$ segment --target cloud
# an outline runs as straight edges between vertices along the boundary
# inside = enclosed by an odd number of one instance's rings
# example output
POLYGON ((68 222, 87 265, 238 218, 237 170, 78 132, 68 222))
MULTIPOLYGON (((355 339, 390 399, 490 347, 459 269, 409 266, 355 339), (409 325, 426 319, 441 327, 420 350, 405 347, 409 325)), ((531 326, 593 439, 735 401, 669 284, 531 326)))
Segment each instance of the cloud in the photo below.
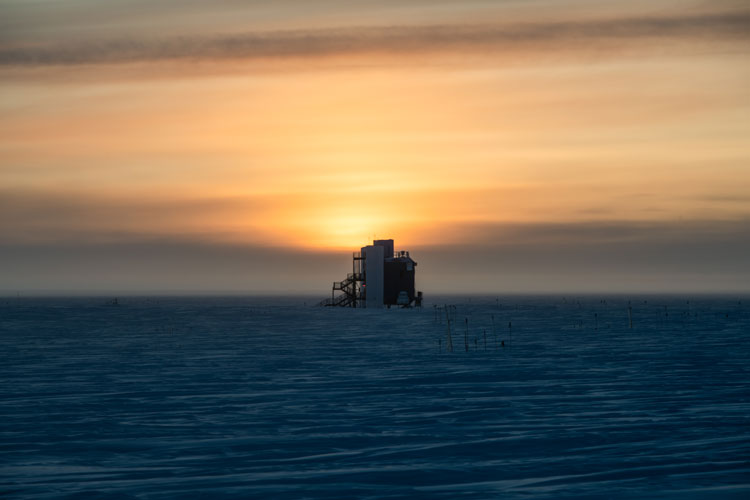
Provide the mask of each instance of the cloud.
POLYGON ((682 241, 721 241, 730 240, 742 247, 750 246, 750 219, 739 218, 728 220, 707 219, 677 220, 607 220, 563 222, 509 223, 463 223, 457 228, 443 228, 443 232, 450 229, 454 242, 444 246, 450 248, 468 243, 478 249, 482 248, 491 253, 495 249, 503 247, 538 246, 548 246, 556 248, 598 245, 598 246, 637 245, 647 241, 653 245, 672 244, 682 241))
POLYGON ((12 245, 0 243, 0 273, 3 277, 0 294, 18 291, 96 292, 111 291, 118 293, 178 292, 197 294, 211 292, 240 292, 263 293, 303 292, 318 293, 322 298, 330 294, 330 282, 342 278, 351 265, 345 255, 248 245, 212 244, 167 237, 148 240, 111 242, 71 242, 55 245, 28 243, 12 245))
POLYGON ((635 221, 587 222, 553 224, 475 225, 465 232, 465 244, 413 248, 412 253, 419 264, 424 289, 447 293, 453 291, 484 293, 537 292, 695 292, 750 291, 750 262, 746 257, 750 252, 750 220, 724 220, 720 221, 656 221, 647 223, 635 221))
MULTIPOLYGON (((261 216, 264 204, 263 197, 237 196, 177 196, 165 194, 160 196, 143 193, 139 196, 102 192, 94 194, 86 191, 61 193, 47 190, 9 189, 0 189, 0 229, 6 242, 57 242, 63 244, 77 241, 96 242, 118 242, 159 238, 164 235, 169 235, 173 238, 187 238, 192 241, 200 241, 209 237, 207 227, 212 227, 211 238, 234 238, 239 229, 232 229, 232 223, 239 212, 246 217, 261 216)), ((244 230, 250 232, 251 227, 246 223, 244 230)))
POLYGON ((6 42, 0 49, 0 66, 21 66, 111 64, 173 60, 190 60, 309 58, 367 53, 378 53, 402 55, 448 51, 469 52, 495 51, 510 52, 527 50, 554 51, 562 49, 612 49, 636 42, 647 41, 650 47, 670 41, 698 40, 702 42, 716 40, 747 42, 750 37, 750 12, 734 12, 676 17, 640 17, 598 21, 530 23, 489 25, 455 25, 368 27, 259 32, 230 35, 204 36, 183 36, 168 38, 142 37, 111 39, 92 39, 43 45, 6 42))
MULTIPOLYGON (((629 221, 553 224, 474 224, 459 243, 406 246, 418 263, 418 286, 430 296, 441 293, 600 292, 750 292, 750 220, 730 221, 663 221, 648 223, 629 221)), ((299 249, 200 241, 182 236, 165 236, 104 242, 88 241, 0 243, 0 291, 30 290, 148 292, 173 292, 198 293, 214 291, 268 293, 295 291, 327 296, 331 281, 343 278, 352 265, 349 251, 307 251, 299 249)), ((459 233, 463 225, 445 225, 446 234, 459 233)))

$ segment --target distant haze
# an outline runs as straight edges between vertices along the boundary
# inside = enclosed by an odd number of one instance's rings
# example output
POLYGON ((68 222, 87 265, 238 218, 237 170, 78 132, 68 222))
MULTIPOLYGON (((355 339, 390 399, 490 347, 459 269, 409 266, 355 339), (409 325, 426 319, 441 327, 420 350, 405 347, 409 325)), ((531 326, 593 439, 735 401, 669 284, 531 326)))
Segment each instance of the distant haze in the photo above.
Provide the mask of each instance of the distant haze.
POLYGON ((125 291, 134 292, 330 293, 330 284, 351 270, 351 253, 376 238, 393 238, 416 259, 418 288, 428 293, 597 292, 750 292, 750 9, 745 2, 544 0, 512 1, 383 0, 378 2, 296 1, 44 1, 0 0, 0 293, 125 291))

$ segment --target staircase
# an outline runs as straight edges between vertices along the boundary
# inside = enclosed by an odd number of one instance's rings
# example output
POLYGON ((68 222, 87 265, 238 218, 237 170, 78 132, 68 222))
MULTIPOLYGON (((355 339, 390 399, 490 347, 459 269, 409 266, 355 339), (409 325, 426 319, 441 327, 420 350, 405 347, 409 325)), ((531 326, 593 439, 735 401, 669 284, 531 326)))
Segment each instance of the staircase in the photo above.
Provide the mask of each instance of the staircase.
POLYGON ((363 281, 364 278, 362 273, 349 273, 344 280, 338 282, 334 282, 332 288, 332 296, 320 302, 319 306, 358 307, 358 302, 362 299, 362 295, 356 283, 363 281), (334 295, 336 291, 344 292, 338 295, 334 295))

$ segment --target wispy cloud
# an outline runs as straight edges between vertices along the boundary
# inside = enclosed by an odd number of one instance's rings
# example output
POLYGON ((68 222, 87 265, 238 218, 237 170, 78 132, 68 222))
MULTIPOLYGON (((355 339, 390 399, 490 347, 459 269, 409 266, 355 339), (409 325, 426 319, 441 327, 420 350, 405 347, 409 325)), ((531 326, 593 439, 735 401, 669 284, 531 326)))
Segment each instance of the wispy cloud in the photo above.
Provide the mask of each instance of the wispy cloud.
POLYGON ((745 44, 750 38, 750 11, 676 17, 643 17, 581 22, 560 22, 484 25, 453 25, 370 27, 263 32, 210 36, 185 36, 169 38, 142 37, 110 39, 93 39, 44 45, 17 45, 10 41, 0 48, 0 64, 25 66, 46 65, 109 64, 171 60, 261 59, 272 58, 307 58, 364 53, 408 54, 447 51, 473 52, 478 51, 556 50, 562 48, 590 47, 597 44, 610 48, 640 41, 652 43, 686 40, 740 40, 745 44))
POLYGON ((668 292, 705 291, 748 291, 750 264, 745 256, 750 252, 749 221, 665 221, 647 223, 632 221, 613 221, 552 224, 476 225, 465 232, 468 238, 475 238, 473 242, 446 246, 414 248, 412 253, 418 261, 420 272, 428 275, 423 285, 425 289, 443 291, 458 290, 477 293, 510 292, 558 292, 583 291, 594 292, 633 291, 668 292))
MULTIPOLYGON (((750 263, 746 257, 750 250, 749 221, 664 221, 647 224, 623 221, 597 223, 473 225, 474 241, 456 239, 457 244, 408 246, 419 265, 418 286, 429 294, 462 292, 479 293, 559 292, 690 291, 748 291, 750 263)), ((351 261, 350 252, 312 252, 299 249, 202 241, 182 236, 142 237, 123 241, 14 242, 0 241, 0 291, 54 289, 63 291, 110 290, 143 291, 207 290, 267 293, 293 290, 326 295, 332 279, 343 275, 351 261)), ((461 228, 447 225, 444 232, 453 233, 461 228)))
MULTIPOLYGON (((262 210, 262 201, 257 197, 202 197, 156 196, 144 194, 140 196, 128 196, 109 193, 68 192, 62 193, 46 190, 26 190, 0 189, 0 230, 6 242, 23 242, 56 241, 63 244, 77 241, 100 242, 120 242, 132 239, 137 240, 159 238, 165 236, 172 238, 186 238, 191 241, 200 241, 207 238, 207 226, 211 226, 214 232, 210 239, 236 236, 236 214, 241 213, 246 217, 259 214, 262 210)), ((242 229, 247 231, 252 227, 246 221, 242 229)))

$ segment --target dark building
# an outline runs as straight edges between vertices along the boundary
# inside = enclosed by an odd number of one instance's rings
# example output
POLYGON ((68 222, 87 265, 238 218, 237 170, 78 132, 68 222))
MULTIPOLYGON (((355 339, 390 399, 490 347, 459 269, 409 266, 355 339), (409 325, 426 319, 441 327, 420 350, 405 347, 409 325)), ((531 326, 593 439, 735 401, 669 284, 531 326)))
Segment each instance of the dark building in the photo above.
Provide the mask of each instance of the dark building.
POLYGON ((384 262, 384 276, 383 303, 386 305, 394 305, 411 304, 416 297, 415 288, 415 269, 416 263, 407 254, 394 257, 389 259, 387 257, 384 262))
POLYGON ((394 252, 394 241, 390 240, 375 240, 372 245, 362 247, 360 252, 353 253, 352 264, 352 273, 348 274, 345 280, 333 283, 331 298, 324 301, 322 305, 352 307, 367 307, 372 308, 396 306, 404 307, 421 306, 422 293, 415 290, 415 269, 417 264, 406 251, 394 252), (336 291, 342 292, 337 296, 336 291))

